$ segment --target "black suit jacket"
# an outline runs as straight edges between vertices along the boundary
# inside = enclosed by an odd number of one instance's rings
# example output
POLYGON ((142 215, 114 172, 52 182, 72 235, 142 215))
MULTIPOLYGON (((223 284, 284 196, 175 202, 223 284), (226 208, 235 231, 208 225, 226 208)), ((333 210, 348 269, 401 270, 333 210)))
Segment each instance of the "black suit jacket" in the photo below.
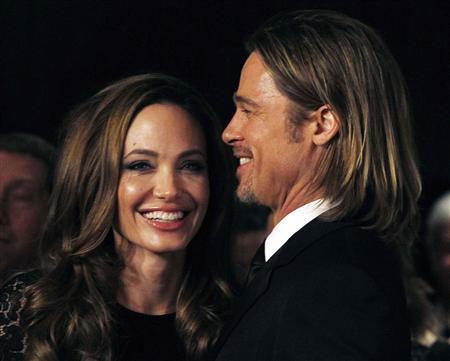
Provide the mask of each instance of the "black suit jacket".
POLYGON ((398 263, 393 254, 375 233, 361 229, 349 223, 314 220, 299 231, 266 263, 246 289, 236 306, 233 316, 217 345, 217 361, 283 361, 288 360, 311 361, 350 361, 354 360, 393 361, 410 361, 410 345, 405 300, 398 263))

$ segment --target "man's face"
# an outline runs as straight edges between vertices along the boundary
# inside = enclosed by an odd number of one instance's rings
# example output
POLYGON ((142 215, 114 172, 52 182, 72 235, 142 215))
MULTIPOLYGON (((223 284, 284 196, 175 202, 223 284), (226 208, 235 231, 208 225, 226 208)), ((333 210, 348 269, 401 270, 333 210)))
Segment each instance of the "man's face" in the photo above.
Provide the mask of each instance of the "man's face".
POLYGON ((300 128, 300 137, 293 138, 291 134, 293 125, 289 125, 289 112, 292 106, 291 101, 279 91, 261 58, 257 53, 252 53, 247 60, 242 70, 238 89, 234 97, 236 112, 222 135, 224 142, 233 147, 234 156, 239 158, 239 165, 237 169, 237 176, 239 180, 238 197, 245 202, 255 202, 268 206, 276 211, 282 209, 290 211, 312 200, 309 187, 314 170, 317 153, 312 141, 314 130, 313 122, 306 121, 300 128))
POLYGON ((35 254, 37 247, 36 239, 47 214, 47 207, 48 193, 45 188, 45 184, 47 172, 47 166, 41 161, 29 155, 0 151, 0 280, 8 271, 26 266, 35 254))

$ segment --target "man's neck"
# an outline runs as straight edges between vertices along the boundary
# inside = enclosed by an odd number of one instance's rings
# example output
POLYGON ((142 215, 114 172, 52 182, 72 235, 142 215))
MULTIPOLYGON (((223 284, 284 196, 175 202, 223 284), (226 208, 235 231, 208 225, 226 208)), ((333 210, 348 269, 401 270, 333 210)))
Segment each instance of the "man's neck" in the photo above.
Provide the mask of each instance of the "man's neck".
POLYGON ((276 209, 272 209, 272 221, 274 226, 280 222, 286 216, 293 211, 305 205, 318 199, 324 198, 322 191, 311 192, 310 194, 305 194, 302 192, 297 192, 293 189, 290 193, 276 209))

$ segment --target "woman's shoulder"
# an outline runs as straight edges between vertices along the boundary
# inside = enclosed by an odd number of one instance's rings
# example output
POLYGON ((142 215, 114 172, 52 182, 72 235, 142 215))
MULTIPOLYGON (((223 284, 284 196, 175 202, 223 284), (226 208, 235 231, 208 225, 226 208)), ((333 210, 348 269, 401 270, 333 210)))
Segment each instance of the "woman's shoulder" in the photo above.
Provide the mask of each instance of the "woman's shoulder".
POLYGON ((10 278, 2 287, 0 291, 0 359, 19 360, 24 348, 23 337, 21 329, 21 322, 22 312, 25 306, 26 301, 24 292, 27 286, 33 283, 38 277, 38 273, 34 271, 18 274, 10 278))

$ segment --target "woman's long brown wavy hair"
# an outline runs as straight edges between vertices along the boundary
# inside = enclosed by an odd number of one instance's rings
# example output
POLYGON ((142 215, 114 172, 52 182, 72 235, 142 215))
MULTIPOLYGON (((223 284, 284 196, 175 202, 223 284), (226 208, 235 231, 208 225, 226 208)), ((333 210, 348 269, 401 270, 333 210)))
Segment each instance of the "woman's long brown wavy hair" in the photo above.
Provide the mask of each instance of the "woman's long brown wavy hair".
POLYGON ((79 106, 69 115, 57 168, 49 215, 42 242, 42 275, 26 292, 28 303, 24 314, 25 322, 26 346, 25 360, 114 360, 116 290, 119 284, 120 261, 114 250, 112 231, 116 210, 116 199, 125 137, 134 117, 146 106, 158 103, 168 103, 177 105, 189 112, 201 125, 206 138, 210 189, 210 202, 204 221, 198 233, 188 246, 184 279, 178 295, 176 310, 176 325, 190 360, 202 360, 216 340, 222 326, 221 313, 231 296, 227 283, 226 244, 229 217, 230 183, 228 157, 221 143, 219 122, 208 105, 197 91, 177 79, 159 74, 146 74, 127 78, 110 85, 79 106))

